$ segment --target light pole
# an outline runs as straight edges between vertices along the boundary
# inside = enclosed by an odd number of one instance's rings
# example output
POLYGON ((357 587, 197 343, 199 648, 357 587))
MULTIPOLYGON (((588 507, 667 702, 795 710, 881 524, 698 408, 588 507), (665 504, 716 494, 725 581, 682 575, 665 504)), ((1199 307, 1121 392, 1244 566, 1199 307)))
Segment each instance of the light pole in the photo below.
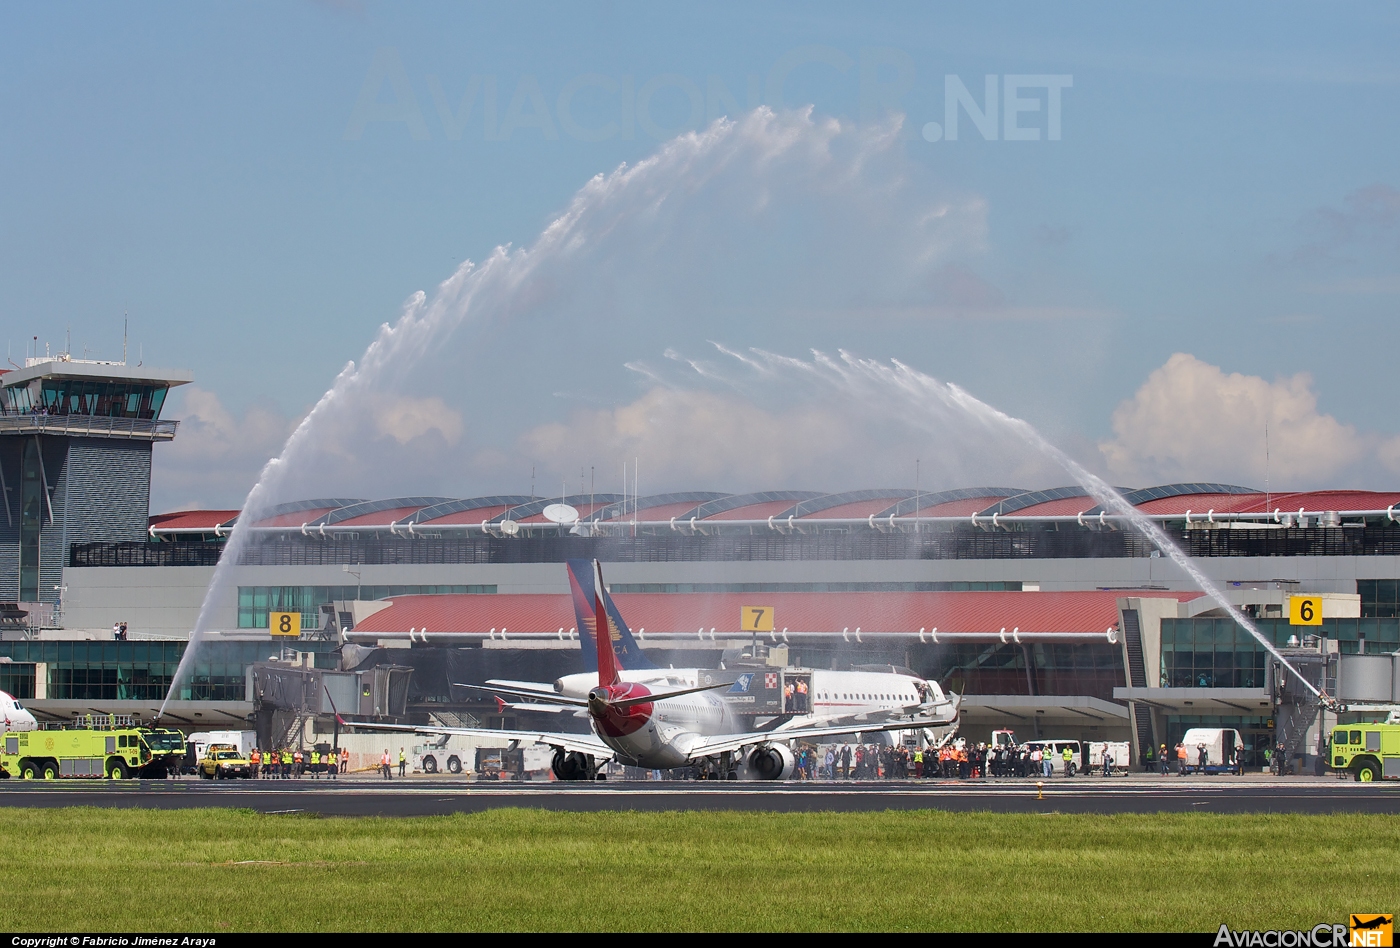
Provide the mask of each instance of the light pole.
POLYGON ((342 571, 355 576, 357 581, 356 601, 359 601, 361 593, 361 571, 352 569, 348 563, 342 566, 342 571))

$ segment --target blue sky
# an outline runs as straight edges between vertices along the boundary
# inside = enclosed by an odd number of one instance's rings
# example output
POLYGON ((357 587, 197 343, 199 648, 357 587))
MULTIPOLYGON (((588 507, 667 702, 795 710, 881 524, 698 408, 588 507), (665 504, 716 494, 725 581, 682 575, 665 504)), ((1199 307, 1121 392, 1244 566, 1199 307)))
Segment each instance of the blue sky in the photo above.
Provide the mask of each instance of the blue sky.
MULTIPOLYGON (((528 246, 592 176, 647 158, 672 136, 754 107, 801 108, 861 130, 904 116, 888 174, 981 216, 887 300, 858 248, 880 244, 881 221, 838 218, 792 194, 766 240, 735 232, 742 277, 712 295, 646 282, 646 329, 583 345, 594 311, 555 302, 516 327, 481 333, 466 346, 480 388, 440 393, 482 465, 444 491, 519 487, 530 465, 557 472, 605 459, 552 456, 539 438, 514 441, 511 432, 587 423, 646 398, 652 383, 622 367, 719 342, 805 354, 812 347, 897 357, 1036 422, 1083 459, 1122 480, 1180 473, 1249 480, 1258 466, 1229 452, 1268 420, 1283 453, 1273 476, 1304 486, 1392 485, 1400 478, 1390 353, 1400 344, 1400 154, 1397 12, 1393 6, 1183 5, 1154 11, 1112 4, 967 6, 887 5, 870 14, 841 5, 419 4, 340 3, 5 6, 0 21, 0 310, 16 361, 33 335, 58 347, 71 327, 75 355, 116 356, 124 311, 145 362, 193 369, 200 391, 173 405, 191 417, 186 444, 166 448, 154 506, 238 502, 259 462, 416 290, 432 291, 466 259, 483 261, 497 245, 528 246), (1061 138, 1048 141, 1048 92, 1034 80, 1021 92, 1034 106, 1016 120, 1040 140, 986 140, 963 109, 958 140, 925 140, 926 123, 944 123, 949 75, 981 103, 989 74, 1004 118, 1009 76, 1061 76, 1061 138), (552 348, 579 345, 592 371, 561 379, 578 360, 550 361, 552 348), (812 315, 849 285, 837 316, 812 315), (822 258, 821 245, 845 247, 846 257, 822 258), (842 284, 837 259, 861 271, 842 284)), ((823 468, 830 490, 879 472, 823 468)), ((697 231, 715 254, 730 241, 714 223, 697 231)), ((748 392, 778 425, 786 410, 748 392)), ((749 474, 757 482, 797 474, 780 468, 749 474)))

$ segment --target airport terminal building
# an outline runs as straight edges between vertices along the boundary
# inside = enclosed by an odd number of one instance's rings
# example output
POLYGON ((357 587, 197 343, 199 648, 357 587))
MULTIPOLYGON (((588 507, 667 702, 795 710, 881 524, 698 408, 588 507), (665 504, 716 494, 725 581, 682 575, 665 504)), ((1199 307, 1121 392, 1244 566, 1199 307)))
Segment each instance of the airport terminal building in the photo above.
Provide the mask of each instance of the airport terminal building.
POLYGON ((50 718, 97 711, 151 716, 164 697, 230 533, 236 526, 254 533, 232 574, 235 587, 171 709, 190 728, 250 721, 257 714, 253 668, 269 659, 295 658, 305 668, 369 671, 396 695, 373 712, 407 720, 518 722, 451 683, 469 675, 547 680, 582 668, 564 562, 595 557, 627 621, 657 662, 709 667, 745 662, 825 668, 873 665, 905 666, 963 696, 962 733, 984 741, 995 726, 1034 736, 1129 740, 1138 755, 1200 725, 1237 726, 1255 752, 1283 741, 1291 759, 1310 767, 1326 720, 1235 617, 1244 615, 1317 683, 1348 702, 1351 717, 1384 717, 1400 698, 1400 538, 1400 492, 1332 491, 1277 493, 1212 482, 1162 485, 1124 492, 1130 505, 1159 525, 1226 594, 1227 611, 1147 539, 1077 486, 975 486, 932 492, 909 489, 677 493, 648 496, 307 498, 240 525, 235 509, 149 514, 152 445, 177 436, 177 422, 160 418, 165 393, 189 374, 59 359, 0 374, 0 474, 7 511, 0 521, 0 686, 50 718), (299 615, 299 633, 272 636, 269 615, 299 615), (764 606, 772 627, 746 628, 741 615, 748 606, 764 606), (1307 626, 1289 609, 1299 596, 1314 604, 1307 626))

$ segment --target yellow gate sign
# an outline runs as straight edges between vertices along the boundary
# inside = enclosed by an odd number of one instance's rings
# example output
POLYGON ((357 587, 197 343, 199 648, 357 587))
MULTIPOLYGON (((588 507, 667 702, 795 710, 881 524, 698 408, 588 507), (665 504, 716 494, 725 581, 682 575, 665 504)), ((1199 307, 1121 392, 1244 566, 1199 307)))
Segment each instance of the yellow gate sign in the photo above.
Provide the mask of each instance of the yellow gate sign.
POLYGON ((301 612, 269 612, 269 629, 271 634, 275 636, 299 636, 301 632, 301 612))
POLYGON ((774 609, 770 606, 742 606, 741 611, 741 630, 753 632, 772 632, 774 628, 774 609))
POLYGON ((1296 596, 1290 596, 1289 603, 1289 625, 1318 626, 1322 625, 1322 599, 1318 596, 1296 596))

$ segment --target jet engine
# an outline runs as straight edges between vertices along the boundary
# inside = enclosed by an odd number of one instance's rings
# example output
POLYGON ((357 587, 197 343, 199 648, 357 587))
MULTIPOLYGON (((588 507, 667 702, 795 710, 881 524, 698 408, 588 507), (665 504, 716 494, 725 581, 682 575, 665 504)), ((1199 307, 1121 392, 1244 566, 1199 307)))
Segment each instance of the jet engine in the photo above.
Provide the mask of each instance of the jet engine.
POLYGON ((746 769, 753 778, 763 780, 784 780, 792 775, 796 763, 794 754, 785 743, 765 743, 752 750, 745 759, 746 769))
POLYGON ((552 770, 558 780, 587 780, 592 778, 593 764, 589 756, 579 752, 567 752, 561 748, 556 750, 552 763, 552 770))

